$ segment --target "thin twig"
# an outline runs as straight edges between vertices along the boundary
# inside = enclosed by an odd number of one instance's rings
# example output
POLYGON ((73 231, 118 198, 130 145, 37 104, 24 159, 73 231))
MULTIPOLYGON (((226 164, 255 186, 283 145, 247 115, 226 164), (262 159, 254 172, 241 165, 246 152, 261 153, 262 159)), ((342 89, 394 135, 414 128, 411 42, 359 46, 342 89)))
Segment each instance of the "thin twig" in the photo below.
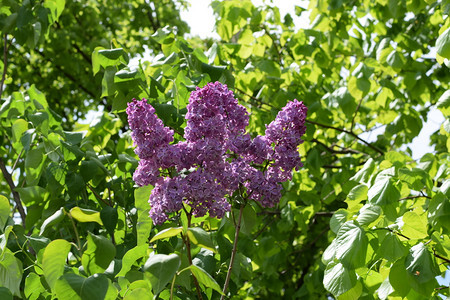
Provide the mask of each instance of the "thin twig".
POLYGON ((356 109, 354 114, 353 115, 351 124, 350 131, 353 132, 354 124, 355 119, 358 112, 360 108, 363 98, 361 98, 356 109))
POLYGON ((363 139, 358 136, 358 135, 351 131, 349 131, 345 129, 340 128, 328 125, 319 123, 314 121, 308 120, 306 120, 306 122, 311 124, 319 126, 325 128, 333 129, 334 130, 348 134, 359 140, 365 144, 369 147, 377 152, 382 155, 385 153, 382 150, 363 139))
POLYGON ((435 251, 433 248, 433 252, 434 256, 443 260, 447 263, 450 263, 450 259, 444 257, 438 254, 437 255, 435 251))
POLYGON ((17 210, 18 210, 21 217, 23 226, 25 227, 26 214, 19 194, 15 189, 16 187, 12 179, 11 175, 7 170, 2 158, 0 158, 0 168, 2 173, 10 188, 12 195, 13 193, 13 198, 16 204, 17 210))
POLYGON ((381 228, 376 228, 372 230, 385 230, 390 231, 390 232, 398 235, 408 240, 410 240, 410 238, 404 235, 397 231, 393 231, 395 230, 388 228, 384 228, 385 227, 381 228))
POLYGON ((112 207, 113 206, 109 203, 98 194, 89 183, 86 183, 86 185, 91 191, 97 199, 98 200, 102 201, 105 205, 110 206, 112 207))
POLYGON ((431 199, 431 197, 424 195, 418 195, 416 196, 410 196, 399 199, 398 201, 401 201, 411 199, 422 198, 426 198, 431 199))
POLYGON ((80 252, 82 251, 81 244, 77 228, 72 216, 71 216, 70 212, 68 212, 66 213, 71 221, 74 231, 75 235, 77 241, 78 249, 80 252))
POLYGON ((231 276, 231 273, 236 254, 237 250, 237 246, 239 233, 241 227, 241 223, 243 211, 245 204, 241 204, 238 220, 235 232, 235 235, 233 247, 231 255, 230 262, 225 282, 223 289, 223 293, 220 299, 224 300, 231 276))

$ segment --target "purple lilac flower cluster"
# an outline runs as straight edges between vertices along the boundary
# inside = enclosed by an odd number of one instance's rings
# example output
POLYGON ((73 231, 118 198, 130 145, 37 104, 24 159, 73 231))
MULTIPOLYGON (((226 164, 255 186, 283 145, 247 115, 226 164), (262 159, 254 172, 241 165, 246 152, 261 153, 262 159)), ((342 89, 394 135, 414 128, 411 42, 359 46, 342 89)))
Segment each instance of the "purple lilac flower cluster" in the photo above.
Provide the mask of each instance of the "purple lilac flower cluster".
POLYGON ((168 214, 181 210, 184 203, 190 206, 195 216, 203 216, 208 213, 213 217, 221 218, 232 207, 227 200, 237 190, 245 197, 259 202, 263 207, 273 207, 281 197, 281 182, 292 179, 292 170, 302 166, 296 146, 303 142, 301 138, 307 128, 304 126, 307 110, 303 103, 296 100, 288 103, 279 113, 274 121, 267 126, 265 136, 257 136, 252 139, 245 129, 249 121, 248 111, 234 97, 233 93, 226 86, 216 81, 191 93, 186 115, 187 123, 184 136, 185 141, 173 144, 173 131, 163 125, 162 121, 156 116, 154 108, 144 99, 140 101, 134 99, 128 105, 127 112, 134 142, 137 146, 135 152, 140 157, 139 165, 132 177, 138 185, 155 185, 149 200, 151 207, 150 216, 155 224, 162 224, 167 220, 168 214), (161 171, 169 168, 176 170, 176 176, 161 176, 161 171))

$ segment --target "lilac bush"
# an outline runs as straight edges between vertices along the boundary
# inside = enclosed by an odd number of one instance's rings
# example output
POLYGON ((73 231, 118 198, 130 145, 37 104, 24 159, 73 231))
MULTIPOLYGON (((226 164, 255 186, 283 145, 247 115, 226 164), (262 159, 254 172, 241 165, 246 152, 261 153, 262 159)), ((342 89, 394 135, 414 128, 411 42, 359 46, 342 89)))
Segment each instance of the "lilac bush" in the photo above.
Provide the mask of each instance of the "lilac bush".
POLYGON ((244 130, 249 122, 249 115, 245 107, 239 104, 232 91, 228 90, 227 86, 216 81, 191 93, 186 115, 187 123, 184 135, 185 141, 172 144, 174 131, 164 126, 162 121, 156 116, 154 108, 145 100, 134 100, 128 104, 127 111, 133 140, 136 145, 135 153, 140 157, 139 165, 132 177, 139 186, 154 185, 149 201, 151 207, 150 216, 155 224, 162 224, 167 220, 169 214, 181 210, 185 204, 191 207, 193 215, 200 217, 208 213, 212 217, 222 218, 225 213, 231 209, 230 199, 238 193, 240 197, 255 200, 265 207, 271 207, 277 204, 281 196, 281 182, 292 179, 292 170, 302 166, 297 148, 303 141, 301 137, 306 132, 305 121, 307 110, 303 103, 296 100, 288 103, 279 113, 274 121, 267 126, 265 136, 257 136, 253 138, 244 130))

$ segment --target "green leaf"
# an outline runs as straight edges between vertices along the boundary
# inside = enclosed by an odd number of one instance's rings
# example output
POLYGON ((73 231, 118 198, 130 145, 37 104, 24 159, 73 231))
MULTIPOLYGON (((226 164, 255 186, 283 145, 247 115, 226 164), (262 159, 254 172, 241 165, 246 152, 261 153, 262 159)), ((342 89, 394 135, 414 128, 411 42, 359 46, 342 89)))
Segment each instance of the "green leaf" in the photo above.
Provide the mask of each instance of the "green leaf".
POLYGON ((396 68, 399 69, 403 67, 405 63, 403 55, 395 50, 394 50, 387 56, 386 60, 387 64, 391 66, 392 68, 396 68))
POLYGON ((121 48, 114 49, 110 49, 108 50, 101 47, 96 47, 98 48, 95 48, 92 54, 92 58, 93 72, 94 75, 98 73, 99 70, 100 72, 100 67, 106 68, 111 66, 115 66, 119 63, 119 59, 125 54, 125 51, 121 48))
POLYGON ((51 242, 45 249, 43 254, 42 263, 42 267, 45 278, 48 284, 53 291, 55 285, 58 278, 63 274, 66 260, 71 247, 71 245, 67 240, 58 239, 51 242))
POLYGON ((359 226, 353 223, 353 221, 348 221, 341 226, 337 235, 336 240, 336 258, 344 263, 349 266, 357 267, 361 267, 365 264, 365 260, 368 244, 368 239, 366 235, 364 230, 359 226))
POLYGON ((429 205, 428 214, 428 218, 431 224, 434 228, 438 229, 442 227, 449 232, 450 230, 450 202, 449 198, 444 195, 444 194, 440 192, 435 194, 431 200, 429 205))
POLYGON ((258 223, 258 220, 255 211, 251 205, 246 205, 243 211, 242 220, 241 232, 242 232, 247 235, 251 235, 253 227, 258 223))
POLYGON ((26 299, 34 300, 38 299, 40 295, 44 294, 46 290, 45 289, 41 282, 41 277, 35 273, 31 272, 28 275, 25 280, 24 293, 26 299))
POLYGON ((110 289, 115 289, 112 285, 107 277, 103 274, 95 274, 87 278, 81 276, 73 273, 66 273, 58 279, 55 285, 55 293, 58 299, 77 299, 84 300, 97 299, 101 300, 106 299, 116 299, 114 298, 108 297, 110 289))
POLYGON ((110 235, 113 235, 118 221, 118 215, 117 208, 114 208, 110 206, 105 206, 101 211, 100 213, 100 217, 102 221, 102 222, 110 235))
POLYGON ((193 227, 195 228, 188 228, 187 234, 191 242, 194 244, 209 250, 213 252, 217 252, 215 249, 214 245, 209 234, 204 230, 203 229, 198 227, 193 227))
POLYGON ((153 224, 151 219, 149 216, 150 207, 148 202, 151 192, 153 188, 152 186, 141 187, 136 189, 134 193, 135 203, 136 208, 138 212, 138 216, 136 228, 137 234, 137 246, 147 244, 151 229, 153 224))
POLYGON ((116 249, 110 240, 102 236, 89 233, 87 237, 87 243, 88 245, 86 251, 83 253, 81 261, 84 268, 89 274, 102 273, 106 270, 111 262, 114 258, 116 253, 116 249))
POLYGON ((161 231, 156 234, 150 241, 150 243, 152 243, 157 240, 168 238, 175 236, 176 236, 183 231, 183 228, 181 227, 178 227, 174 228, 168 228, 161 231))
POLYGON ((332 262, 327 267, 324 274, 323 283, 325 288, 329 291, 336 297, 338 297, 351 289, 356 285, 357 281, 355 272, 345 267, 342 263, 338 263, 332 262))
POLYGON ((384 176, 377 176, 374 185, 369 189, 368 194, 368 198, 370 203, 381 206, 396 202, 400 199, 400 193, 396 186, 394 185, 393 181, 390 177, 384 176))
POLYGON ((438 267, 427 248, 423 243, 419 243, 411 248, 405 262, 406 266, 406 270, 420 283, 424 283, 434 278, 441 273, 440 272, 438 267))
POLYGON ((360 184, 351 189, 348 195, 348 198, 353 201, 359 201, 366 200, 367 198, 368 187, 364 184, 360 184))
POLYGON ((348 213, 347 210, 343 209, 338 209, 333 215, 330 220, 330 228, 333 232, 337 234, 340 228, 347 220, 348 213))
POLYGON ((392 262, 395 262, 398 258, 402 257, 406 254, 407 250, 405 246, 402 243, 397 237, 395 234, 388 232, 390 233, 387 233, 383 240, 379 249, 379 255, 384 258, 392 262))
POLYGON ((24 133, 28 130, 28 124, 25 120, 21 119, 17 119, 12 125, 12 139, 13 143, 20 141, 23 134, 24 133))
POLYGON ((361 226, 367 226, 373 222, 378 219, 378 218, 381 214, 382 211, 380 207, 375 205, 367 204, 362 207, 356 220, 361 226))
POLYGON ((57 21, 59 18, 65 6, 65 0, 45 0, 44 3, 44 7, 45 7, 49 9, 51 13, 49 16, 49 23, 51 24, 57 21))
POLYGON ((0 196, 0 228, 1 232, 3 232, 9 218, 11 211, 11 206, 9 201, 5 196, 1 195, 0 196))
POLYGON ((446 116, 450 115, 450 90, 447 90, 441 95, 436 104, 436 107, 441 110, 444 115, 446 116))
POLYGON ((349 179, 360 183, 367 183, 372 174, 375 169, 375 163, 373 159, 371 158, 369 159, 368 159, 361 170, 360 170, 351 178, 349 179))
POLYGON ((0 285, 8 289, 13 295, 17 296, 21 296, 20 289, 20 285, 23 273, 22 264, 7 247, 3 252, 0 259, 0 285))
POLYGON ((43 188, 39 186, 31 186, 27 187, 19 188, 14 189, 19 193, 20 197, 24 204, 28 206, 34 204, 40 204, 46 201, 49 195, 49 193, 43 188))
POLYGON ((436 41, 436 47, 437 53, 441 56, 445 58, 450 59, 450 28, 447 28, 438 38, 436 41))
POLYGON ((62 206, 61 208, 45 220, 41 226, 39 235, 43 235, 43 234, 47 228, 55 225, 60 223, 64 218, 65 214, 64 208, 62 206))
POLYGON ((409 274, 406 270, 405 265, 405 257, 396 261, 391 268, 389 274, 389 282, 394 290, 399 296, 404 297, 408 294, 411 289, 411 285, 408 279, 409 274))
POLYGON ((125 276, 127 272, 131 269, 132 265, 139 259, 145 256, 146 254, 146 250, 148 249, 148 245, 142 245, 134 247, 126 252, 122 259, 122 267, 120 271, 116 276, 116 277, 125 276))
POLYGON ((206 271, 199 267, 195 265, 192 265, 182 270, 180 273, 188 269, 191 271, 198 281, 199 283, 203 284, 206 288, 211 288, 221 294, 224 295, 219 285, 218 284, 206 271))
POLYGON ((419 215, 414 212, 409 211, 405 213, 402 218, 404 224, 402 228, 402 233, 406 236, 413 240, 416 239, 422 239, 428 237, 427 228, 428 223, 427 219, 426 214, 419 215))
POLYGON ((70 211, 70 215, 75 219, 80 222, 95 222, 101 225, 103 225, 99 212, 89 209, 82 208, 78 207, 73 207, 70 211))
POLYGON ((162 254, 155 254, 148 259, 144 266, 144 271, 150 273, 150 282, 151 282, 154 294, 159 294, 164 288, 172 279, 175 275, 181 263, 179 256, 175 254, 166 255, 162 254))

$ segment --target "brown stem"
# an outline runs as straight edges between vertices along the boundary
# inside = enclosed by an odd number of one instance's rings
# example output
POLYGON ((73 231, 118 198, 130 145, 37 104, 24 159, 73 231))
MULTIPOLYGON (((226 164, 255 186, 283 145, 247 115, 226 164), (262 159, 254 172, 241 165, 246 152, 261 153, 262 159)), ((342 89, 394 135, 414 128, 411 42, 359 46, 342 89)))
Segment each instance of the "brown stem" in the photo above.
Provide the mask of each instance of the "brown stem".
POLYGON ((225 282, 223 289, 223 293, 220 299, 222 300, 225 299, 226 292, 228 287, 231 276, 231 273, 236 254, 237 250, 237 246, 239 233, 241 225, 242 216, 245 205, 241 203, 238 220, 235 232, 235 235, 233 247, 231 255, 230 262, 225 282))
MULTIPOLYGON (((188 234, 184 235, 182 233, 182 237, 184 244, 185 242, 187 254, 189 265, 193 265, 192 260, 190 244, 190 242, 188 234)), ((194 274, 191 272, 193 277, 194 285, 195 283, 198 299, 203 300, 200 287, 198 282, 194 274)), ((188 228, 190 228, 191 224, 191 218, 192 216, 190 212, 189 214, 183 205, 183 207, 187 215, 188 223, 188 228)))
POLYGON ((105 205, 113 207, 112 206, 112 204, 107 202, 107 201, 100 196, 89 183, 86 183, 86 186, 89 188, 96 198, 98 200, 104 203, 105 205))
POLYGON ((3 175, 9 186, 18 210, 21 217, 23 226, 25 227, 26 215, 24 208, 21 201, 20 196, 16 190, 15 192, 15 187, 16 187, 12 179, 11 175, 7 170, 5 165, 3 161, 4 160, 0 158, 0 168, 3 175))

